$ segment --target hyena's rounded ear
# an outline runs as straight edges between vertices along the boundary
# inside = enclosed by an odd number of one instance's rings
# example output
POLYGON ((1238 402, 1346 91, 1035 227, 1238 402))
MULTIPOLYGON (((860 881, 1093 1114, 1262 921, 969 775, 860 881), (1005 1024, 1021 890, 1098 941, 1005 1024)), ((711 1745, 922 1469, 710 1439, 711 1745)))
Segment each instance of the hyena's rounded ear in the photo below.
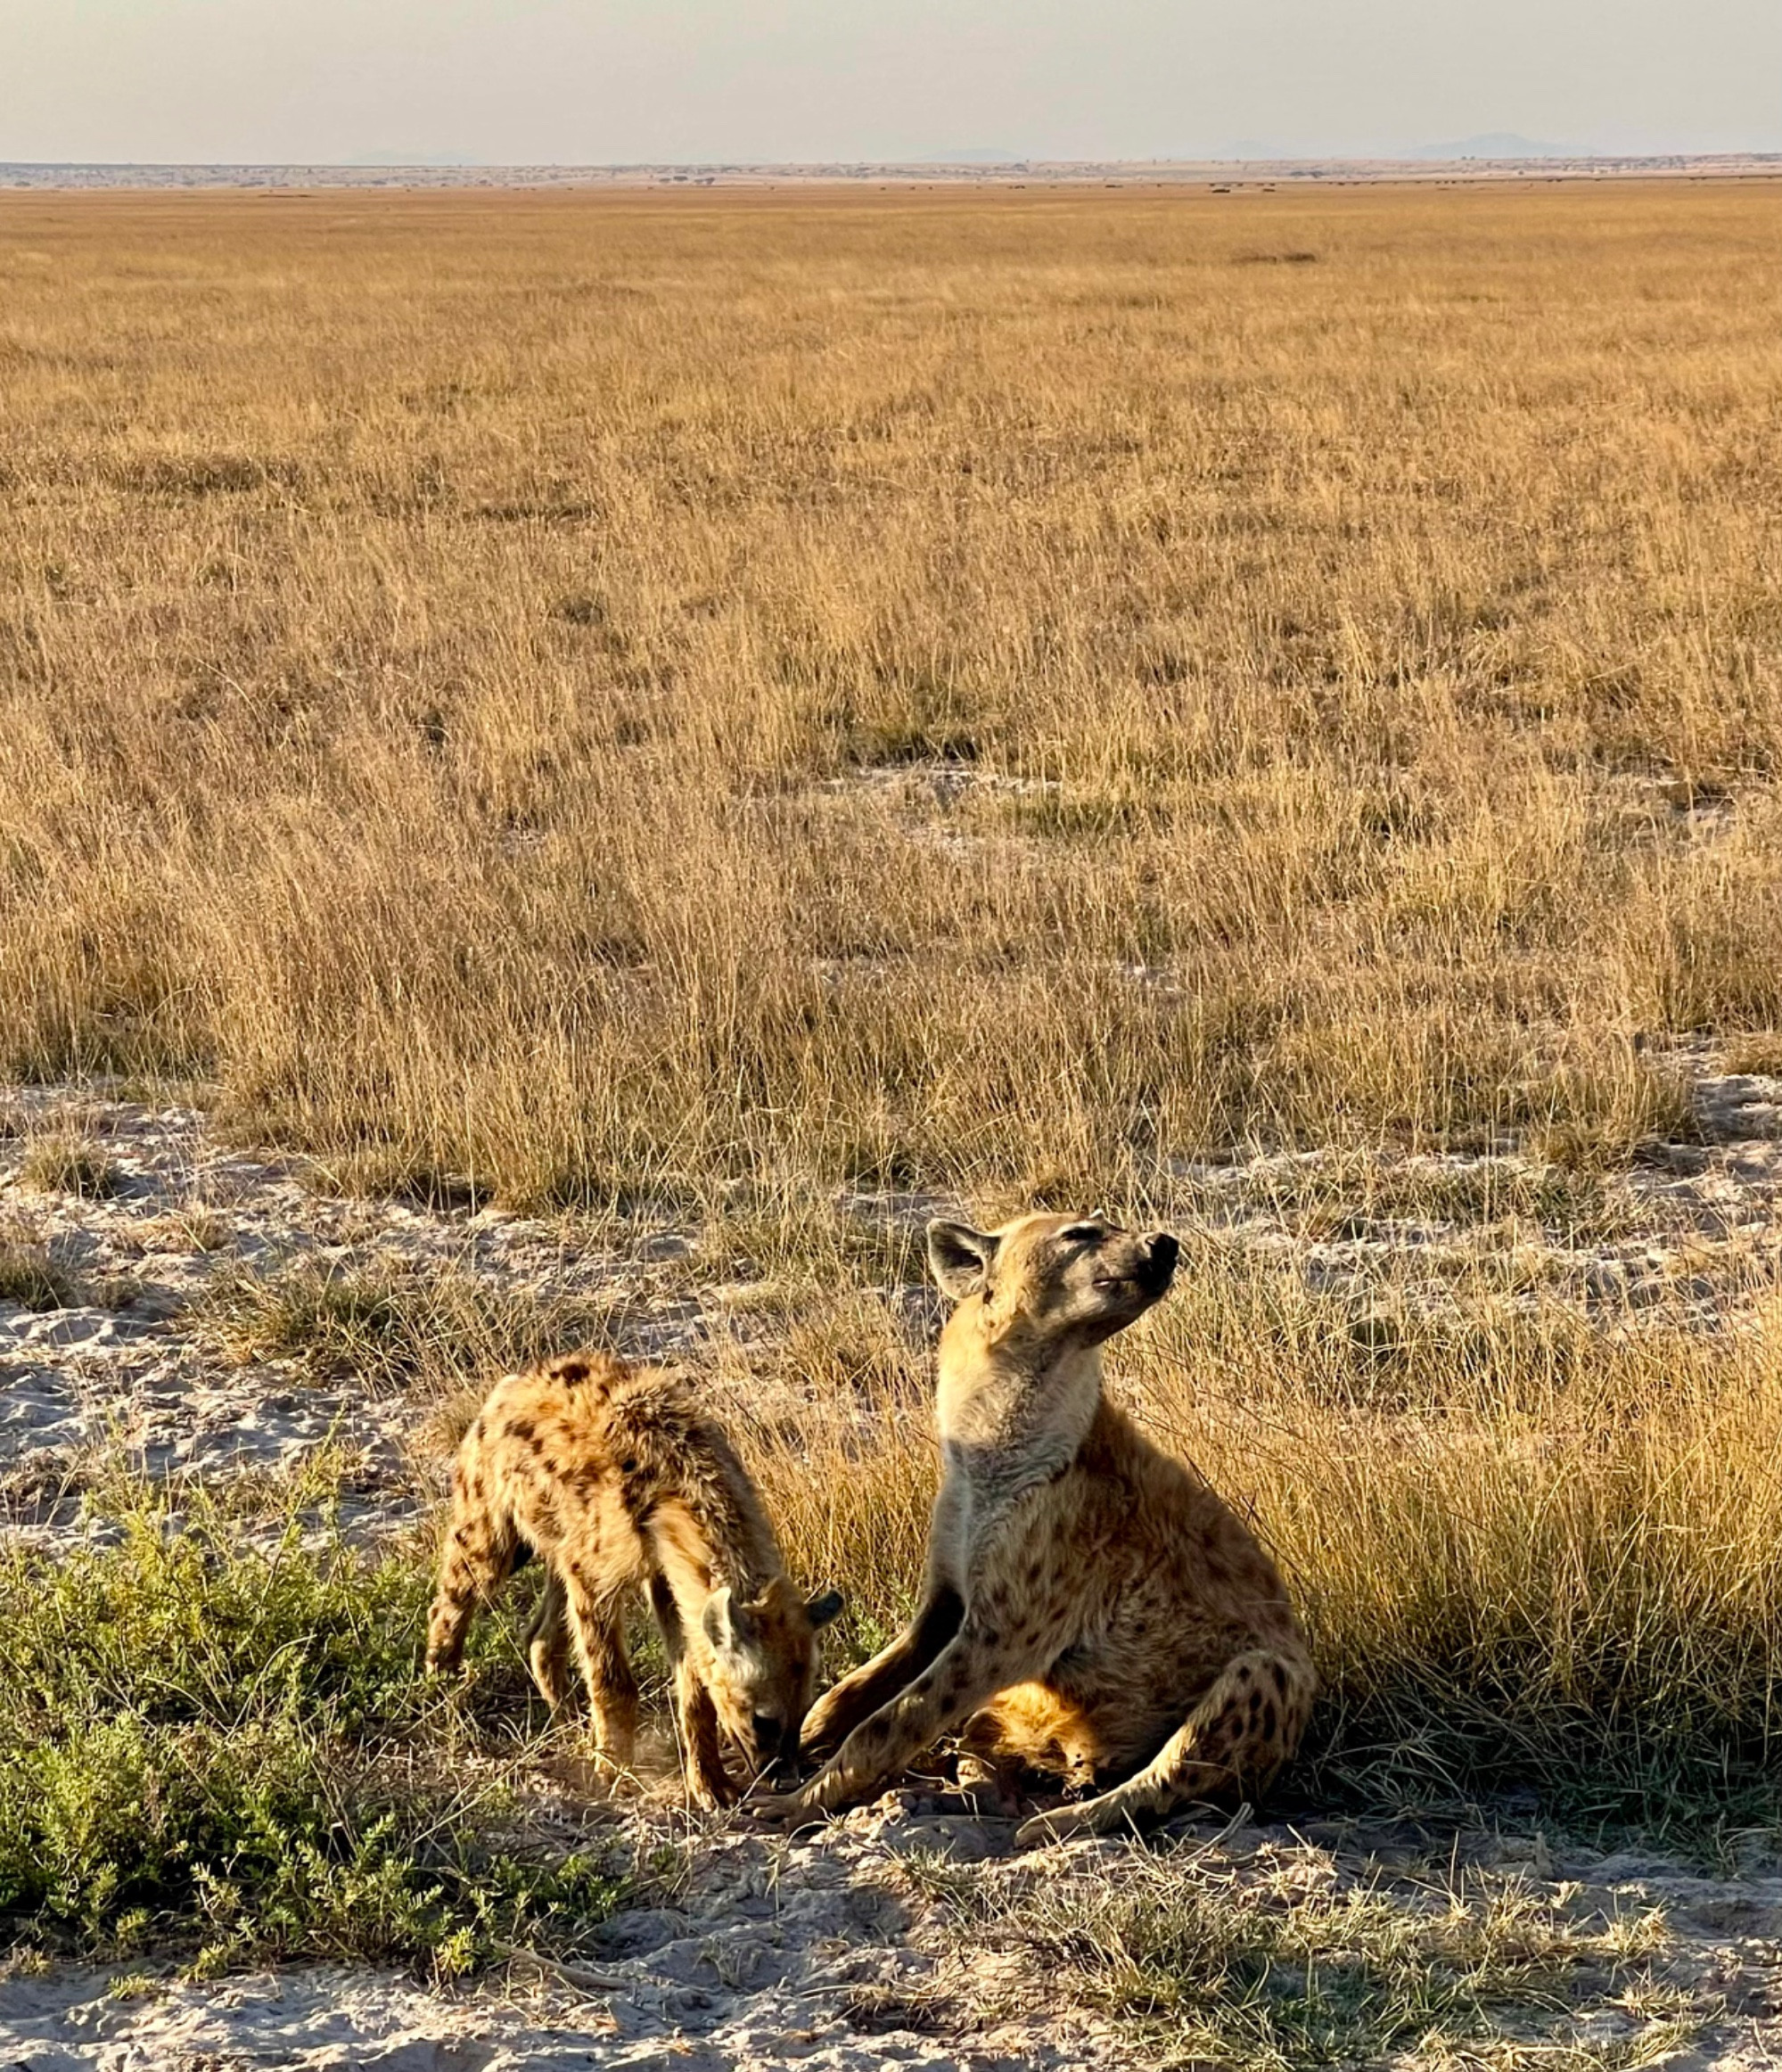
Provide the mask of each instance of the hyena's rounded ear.
POLYGON ((702 1610, 701 1622, 706 1639, 715 1650, 730 1651, 751 1640, 756 1627, 746 1606, 737 1603, 730 1588, 726 1585, 711 1593, 702 1610))
POLYGON ((938 1286, 951 1299, 958 1302, 983 1289, 1001 1240, 997 1235, 981 1232, 963 1224, 936 1219, 926 1225, 928 1262, 938 1286))
POLYGON ((832 1588, 809 1601, 805 1608, 811 1627, 817 1630, 834 1619, 843 1608, 845 1601, 841 1591, 832 1588))

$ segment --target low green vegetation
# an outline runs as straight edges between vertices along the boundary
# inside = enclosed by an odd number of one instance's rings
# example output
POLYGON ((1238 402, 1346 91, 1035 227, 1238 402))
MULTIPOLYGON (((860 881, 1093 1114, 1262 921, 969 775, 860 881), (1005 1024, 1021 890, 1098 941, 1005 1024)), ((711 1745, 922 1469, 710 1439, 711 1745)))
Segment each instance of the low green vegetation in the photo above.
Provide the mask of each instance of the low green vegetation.
POLYGON ((281 1956, 398 1961, 450 1976, 521 1948, 573 1953, 611 1909, 621 1887, 602 1855, 531 1833, 513 1781, 513 1755, 530 1716, 520 1672, 490 1621, 469 1696, 423 1681, 418 1662, 429 1577, 417 1558, 357 1556, 324 1531, 312 1547, 297 1517, 267 1550, 244 1545, 238 1524, 201 1506, 181 1529, 144 1499, 124 1516, 119 1543, 52 1561, 15 1550, 0 1563, 0 1938, 111 1958, 149 1948, 180 1951, 200 1972, 281 1956))

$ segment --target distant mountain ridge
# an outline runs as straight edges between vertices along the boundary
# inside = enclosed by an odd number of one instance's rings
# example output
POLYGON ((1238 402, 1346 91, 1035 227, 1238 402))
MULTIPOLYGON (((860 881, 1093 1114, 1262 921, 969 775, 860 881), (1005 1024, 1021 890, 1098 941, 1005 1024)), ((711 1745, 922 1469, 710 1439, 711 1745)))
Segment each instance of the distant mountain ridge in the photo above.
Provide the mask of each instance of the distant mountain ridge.
POLYGON ((352 166, 383 169, 417 168, 422 169, 465 169, 480 167, 483 162, 472 154, 456 151, 422 152, 385 150, 374 150, 357 153, 345 162, 352 166))
POLYGON ((1569 146, 1533 140, 1511 132, 1489 132, 1452 142, 1416 146, 1405 155, 1414 160, 1509 159, 1566 158, 1589 155, 1569 146))

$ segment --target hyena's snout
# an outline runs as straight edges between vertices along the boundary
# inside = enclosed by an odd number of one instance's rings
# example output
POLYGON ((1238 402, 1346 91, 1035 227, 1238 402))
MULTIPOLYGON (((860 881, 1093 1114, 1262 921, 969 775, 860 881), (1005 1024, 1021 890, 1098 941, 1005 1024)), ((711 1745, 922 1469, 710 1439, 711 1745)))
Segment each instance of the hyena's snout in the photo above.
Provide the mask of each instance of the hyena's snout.
POLYGON ((1141 1261, 1137 1277, 1147 1293, 1160 1296, 1169 1289, 1179 1258, 1180 1247, 1178 1238, 1166 1232, 1157 1231, 1147 1234, 1141 1241, 1141 1261))
POLYGON ((800 1772, 799 1731, 779 1719, 757 1715, 752 1723, 753 1750, 759 1773, 776 1788, 784 1788, 797 1781, 800 1772))

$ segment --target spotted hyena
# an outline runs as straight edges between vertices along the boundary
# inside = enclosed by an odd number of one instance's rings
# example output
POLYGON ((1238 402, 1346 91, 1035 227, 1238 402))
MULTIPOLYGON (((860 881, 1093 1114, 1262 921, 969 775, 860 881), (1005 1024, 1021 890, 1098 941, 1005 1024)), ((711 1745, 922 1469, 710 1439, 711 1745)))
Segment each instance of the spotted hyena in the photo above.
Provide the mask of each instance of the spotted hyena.
POLYGON ((1033 1215, 989 1232, 940 1221, 928 1229, 930 1264, 955 1308, 940 1337, 937 1414, 944 1474, 932 1523, 925 1584, 914 1622, 883 1652, 829 1690, 806 1719, 804 1748, 827 1763, 805 1788, 768 1803, 774 1813, 796 1815, 836 1807, 881 1787, 943 1734, 960 1733, 968 1764, 1049 1772, 1093 1797, 1027 1822, 1022 1840, 1121 1828, 1192 1802, 1259 1792, 1297 1747, 1317 1687, 1308 1649, 1276 1568, 1244 1524, 1192 1470, 1159 1450, 1102 1392, 1101 1346, 1166 1294, 1179 1251, 1170 1236, 1128 1232, 1102 1219, 1033 1215))
POLYGON ((552 1360, 497 1382, 464 1439, 456 1463, 452 1511, 430 1622, 427 1665, 437 1671, 456 1666, 473 1612, 532 1551, 545 1563, 546 1583, 527 1639, 531 1672, 540 1692, 554 1708, 567 1699, 571 1646, 588 1692, 600 1760, 617 1772, 630 1767, 639 1697, 624 1642, 625 1611, 636 1593, 648 1594, 673 1667, 683 1757, 693 1797, 708 1808, 731 1804, 738 1794, 723 1760, 725 1741, 741 1756, 746 1784, 794 1754, 813 1685, 817 1631, 842 1608, 835 1591, 807 1602, 791 1583, 755 1487, 722 1430, 682 1382, 604 1354, 576 1354, 552 1360))

